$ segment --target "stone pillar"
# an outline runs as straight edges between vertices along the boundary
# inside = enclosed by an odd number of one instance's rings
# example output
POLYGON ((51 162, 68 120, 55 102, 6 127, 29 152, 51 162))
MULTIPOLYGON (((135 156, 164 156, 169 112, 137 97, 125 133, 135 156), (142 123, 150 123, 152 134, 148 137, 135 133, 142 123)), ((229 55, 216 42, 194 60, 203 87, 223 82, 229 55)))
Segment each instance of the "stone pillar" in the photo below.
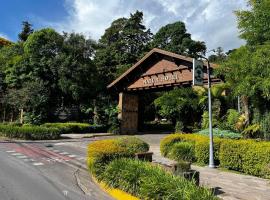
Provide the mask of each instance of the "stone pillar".
POLYGON ((118 117, 120 121, 120 130, 121 134, 134 134, 138 132, 138 109, 139 101, 138 95, 131 94, 125 93, 120 93, 119 96, 119 105, 118 103, 119 112, 118 117))

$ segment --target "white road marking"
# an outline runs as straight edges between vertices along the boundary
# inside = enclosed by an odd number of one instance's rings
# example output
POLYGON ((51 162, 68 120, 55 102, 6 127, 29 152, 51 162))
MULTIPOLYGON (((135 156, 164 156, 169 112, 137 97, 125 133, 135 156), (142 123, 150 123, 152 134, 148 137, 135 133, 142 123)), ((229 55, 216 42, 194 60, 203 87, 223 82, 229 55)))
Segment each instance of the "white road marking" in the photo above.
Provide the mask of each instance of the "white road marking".
POLYGON ((22 156, 22 154, 20 153, 13 153, 10 155, 17 156, 22 156))
POLYGON ((28 157, 24 155, 19 155, 21 156, 17 156, 17 158, 24 159, 28 157))
POLYGON ((53 144, 56 146, 64 145, 66 143, 55 143, 57 144, 53 144))
POLYGON ((64 155, 68 155, 70 153, 66 152, 62 152, 58 154, 64 155))
POLYGON ((30 159, 26 158, 28 159, 22 159, 27 162, 32 160, 30 159))
POLYGON ((44 165, 44 163, 38 162, 37 163, 33 163, 34 166, 39 166, 44 165))
POLYGON ((69 195, 68 194, 68 191, 67 190, 63 190, 64 197, 65 196, 69 195))
POLYGON ((76 155, 68 155, 68 157, 72 158, 76 157, 76 155))
POLYGON ((81 157, 76 159, 80 160, 85 160, 85 158, 83 157, 81 157))
POLYGON ((5 152, 9 153, 15 153, 17 151, 11 150, 5 152))
POLYGON ((55 150, 52 151, 56 152, 60 152, 60 150, 53 149, 55 150))

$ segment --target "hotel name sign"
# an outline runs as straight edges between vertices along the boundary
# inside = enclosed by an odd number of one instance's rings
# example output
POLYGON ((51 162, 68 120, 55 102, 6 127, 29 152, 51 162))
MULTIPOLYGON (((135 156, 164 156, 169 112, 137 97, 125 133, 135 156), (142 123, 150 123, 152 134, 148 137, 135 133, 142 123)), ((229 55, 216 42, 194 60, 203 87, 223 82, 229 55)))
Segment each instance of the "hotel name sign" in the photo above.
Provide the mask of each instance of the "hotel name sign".
POLYGON ((167 75, 162 74, 156 75, 151 75, 155 77, 145 78, 144 77, 143 84, 146 85, 161 84, 165 82, 174 82, 178 80, 180 80, 179 74, 175 74, 177 73, 173 74, 167 75))

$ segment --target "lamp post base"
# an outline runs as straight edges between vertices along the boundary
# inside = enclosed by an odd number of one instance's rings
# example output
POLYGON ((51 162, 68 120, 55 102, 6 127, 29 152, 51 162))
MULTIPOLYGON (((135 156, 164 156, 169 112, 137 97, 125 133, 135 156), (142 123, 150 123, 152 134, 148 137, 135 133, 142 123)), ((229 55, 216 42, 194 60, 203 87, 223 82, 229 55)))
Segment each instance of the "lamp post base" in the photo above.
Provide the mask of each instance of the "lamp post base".
POLYGON ((216 166, 214 165, 210 165, 207 167, 212 168, 216 168, 216 166))

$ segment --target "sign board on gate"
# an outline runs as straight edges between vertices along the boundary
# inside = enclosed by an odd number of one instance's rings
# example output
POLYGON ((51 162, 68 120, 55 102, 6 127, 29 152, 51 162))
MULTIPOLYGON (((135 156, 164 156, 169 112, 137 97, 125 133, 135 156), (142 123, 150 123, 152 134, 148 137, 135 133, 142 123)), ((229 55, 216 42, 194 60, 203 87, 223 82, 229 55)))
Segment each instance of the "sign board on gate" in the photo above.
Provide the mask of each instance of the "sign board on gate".
POLYGON ((203 72, 203 62, 200 60, 193 59, 193 85, 195 85, 202 86, 203 84, 204 75, 203 72))

